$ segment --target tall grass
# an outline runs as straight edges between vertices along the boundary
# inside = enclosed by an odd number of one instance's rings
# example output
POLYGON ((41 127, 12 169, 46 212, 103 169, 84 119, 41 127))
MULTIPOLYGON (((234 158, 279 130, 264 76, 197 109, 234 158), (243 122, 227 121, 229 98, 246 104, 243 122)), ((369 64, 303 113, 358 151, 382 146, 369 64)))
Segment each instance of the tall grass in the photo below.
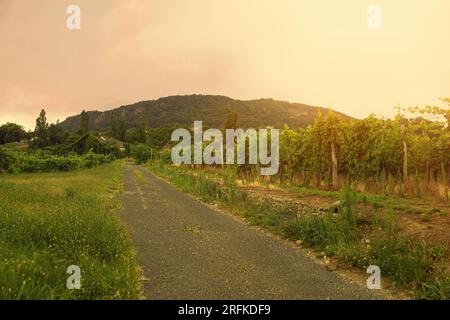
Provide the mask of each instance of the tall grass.
POLYGON ((0 177, 0 299, 122 299, 135 298, 137 294, 137 276, 135 258, 131 243, 118 218, 111 211, 120 205, 114 196, 119 190, 121 184, 122 162, 114 162, 93 169, 67 173, 55 173, 25 174, 0 177), (66 281, 69 276, 66 272, 69 265, 78 265, 81 269, 81 290, 67 290, 66 281))
POLYGON ((377 265, 381 268, 383 276, 387 276, 399 287, 414 289, 418 298, 448 299, 450 295, 450 279, 438 271, 436 267, 445 257, 445 249, 422 242, 417 242, 407 237, 399 235, 395 232, 395 219, 391 214, 383 218, 369 218, 356 212, 352 204, 360 200, 361 195, 354 192, 348 187, 344 188, 340 195, 341 205, 339 213, 335 213, 331 211, 323 213, 309 212, 302 214, 298 214, 297 210, 288 204, 282 207, 273 208, 268 201, 256 202, 247 198, 245 193, 236 186, 235 172, 232 168, 228 169, 221 183, 211 180, 200 171, 194 171, 181 167, 174 167, 154 162, 147 165, 150 170, 159 175, 164 177, 186 192, 197 195, 207 202, 216 202, 235 213, 244 217, 249 223, 261 226, 276 234, 292 240, 300 240, 306 245, 323 251, 329 256, 333 256, 345 261, 358 268, 366 268, 370 265, 377 265))

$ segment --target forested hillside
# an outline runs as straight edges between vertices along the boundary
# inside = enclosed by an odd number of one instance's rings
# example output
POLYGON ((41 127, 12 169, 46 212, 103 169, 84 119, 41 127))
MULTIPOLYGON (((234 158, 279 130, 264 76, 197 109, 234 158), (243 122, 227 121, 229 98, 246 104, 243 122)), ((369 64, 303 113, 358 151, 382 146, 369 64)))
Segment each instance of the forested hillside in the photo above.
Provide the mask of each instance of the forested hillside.
MULTIPOLYGON (((144 101, 103 112, 95 111, 88 112, 90 121, 89 126, 91 130, 105 131, 110 129, 112 120, 123 118, 126 122, 127 128, 137 128, 142 120, 147 128, 157 128, 171 127, 177 125, 184 127, 191 127, 194 120, 202 120, 205 127, 223 128, 227 109, 237 114, 239 127, 245 128, 249 127, 260 128, 268 126, 281 127, 285 124, 292 128, 304 127, 313 123, 319 111, 325 112, 326 108, 312 106, 299 103, 292 103, 270 99, 248 100, 250 101, 238 100, 223 96, 201 95, 189 95, 187 96, 174 96, 162 98, 156 100, 144 101)), ((77 115, 68 118, 60 124, 61 128, 71 131, 77 131, 80 127, 81 116, 77 115)))

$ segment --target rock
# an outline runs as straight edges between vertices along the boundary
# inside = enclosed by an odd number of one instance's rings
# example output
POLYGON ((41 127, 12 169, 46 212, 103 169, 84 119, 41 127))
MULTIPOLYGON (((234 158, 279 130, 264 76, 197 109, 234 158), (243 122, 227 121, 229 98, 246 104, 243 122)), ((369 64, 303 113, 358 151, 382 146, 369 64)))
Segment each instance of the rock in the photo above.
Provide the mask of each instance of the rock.
POLYGON ((329 271, 335 271, 337 270, 337 266, 333 264, 329 263, 331 264, 326 264, 326 269, 329 271))
POLYGON ((341 205, 341 201, 337 201, 335 202, 330 205, 330 209, 335 213, 338 213, 340 211, 341 205))
POLYGON ((326 212, 330 211, 334 213, 338 213, 340 209, 341 205, 341 201, 338 201, 334 202, 327 207, 319 207, 319 212, 326 212))
POLYGON ((303 243, 303 241, 301 240, 297 240, 296 243, 298 245, 302 245, 303 243))

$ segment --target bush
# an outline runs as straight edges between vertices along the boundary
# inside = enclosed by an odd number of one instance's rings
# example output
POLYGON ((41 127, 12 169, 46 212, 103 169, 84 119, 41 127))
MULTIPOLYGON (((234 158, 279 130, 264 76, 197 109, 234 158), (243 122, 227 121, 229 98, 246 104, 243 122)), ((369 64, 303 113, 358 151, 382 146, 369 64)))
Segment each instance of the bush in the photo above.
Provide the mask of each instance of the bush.
POLYGON ((133 145, 131 148, 131 154, 132 156, 135 160, 137 164, 141 164, 145 163, 150 159, 152 154, 152 150, 150 148, 143 144, 136 144, 138 145, 133 145))
POLYGON ((71 171, 82 168, 92 168, 102 164, 112 162, 113 156, 90 153, 80 156, 76 155, 60 156, 49 155, 43 152, 29 153, 23 153, 16 156, 12 153, 0 149, 0 172, 4 171, 9 172, 24 172, 28 173, 37 172, 42 172, 71 171))
POLYGON ((13 153, 7 151, 2 148, 0 148, 0 173, 6 172, 10 172, 13 170, 16 159, 13 153))

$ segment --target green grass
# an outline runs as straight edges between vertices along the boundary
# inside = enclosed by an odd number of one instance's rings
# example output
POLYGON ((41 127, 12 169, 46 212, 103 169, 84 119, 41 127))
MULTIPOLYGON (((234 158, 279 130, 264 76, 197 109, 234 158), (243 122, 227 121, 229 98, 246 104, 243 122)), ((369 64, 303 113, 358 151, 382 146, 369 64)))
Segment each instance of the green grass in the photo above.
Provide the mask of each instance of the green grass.
POLYGON ((120 206, 115 196, 121 189, 122 162, 118 161, 91 169, 87 169, 66 173, 45 173, 10 175, 0 175, 0 299, 129 299, 138 297, 137 281, 138 277, 135 256, 131 243, 117 216, 112 211, 120 206), (81 269, 81 290, 68 290, 66 286, 67 279, 70 275, 66 273, 69 265, 78 265, 81 269))
POLYGON ((152 172, 169 180, 183 191, 199 196, 203 201, 217 203, 234 213, 243 217, 251 224, 260 226, 287 239, 300 240, 306 245, 326 252, 326 256, 333 256, 363 270, 372 264, 380 266, 383 276, 388 276, 397 287, 415 290, 417 299, 450 299, 450 279, 441 273, 436 267, 445 257, 445 249, 422 242, 417 242, 407 237, 394 233, 395 217, 392 213, 383 218, 369 218, 355 211, 354 204, 364 200, 362 194, 354 192, 347 188, 341 193, 327 191, 326 195, 341 199, 342 205, 340 213, 336 215, 331 212, 316 215, 310 214, 298 215, 295 209, 288 204, 275 210, 267 201, 257 202, 249 200, 244 192, 235 185, 236 176, 232 169, 224 171, 222 184, 200 172, 181 167, 174 167, 156 162, 146 165, 152 172))

